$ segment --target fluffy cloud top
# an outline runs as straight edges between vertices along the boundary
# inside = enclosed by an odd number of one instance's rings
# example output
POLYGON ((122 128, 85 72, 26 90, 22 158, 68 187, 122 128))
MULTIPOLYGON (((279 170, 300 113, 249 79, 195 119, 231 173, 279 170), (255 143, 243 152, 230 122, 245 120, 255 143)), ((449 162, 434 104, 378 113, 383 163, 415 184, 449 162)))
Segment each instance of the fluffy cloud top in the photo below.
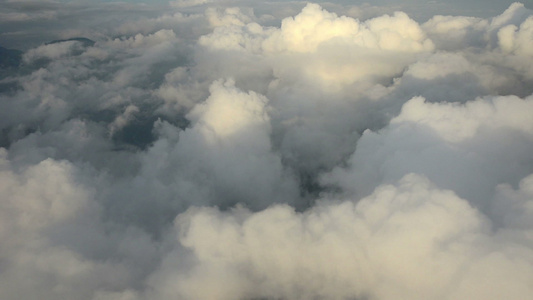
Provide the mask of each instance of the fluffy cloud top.
POLYGON ((340 17, 323 9, 317 4, 308 4, 297 16, 284 19, 279 29, 262 26, 253 22, 243 23, 247 20, 238 11, 235 17, 244 21, 226 23, 211 34, 200 38, 199 44, 213 50, 244 51, 250 53, 245 55, 259 55, 258 59, 267 59, 277 61, 276 73, 282 76, 286 73, 294 73, 296 68, 300 74, 292 76, 317 79, 312 84, 324 84, 336 86, 340 84, 350 84, 367 77, 378 77, 395 75, 409 62, 413 60, 416 53, 432 51, 434 47, 432 42, 426 36, 418 24, 400 11, 391 16, 386 15, 362 22, 345 16, 340 17))
POLYGON ((415 175, 407 175, 395 185, 383 185, 358 202, 323 203, 302 214, 296 213, 288 206, 278 206, 253 214, 239 208, 226 215, 210 208, 190 210, 177 219, 176 224, 181 230, 180 242, 194 253, 196 264, 186 277, 176 276, 176 285, 162 287, 162 298, 174 295, 184 299, 205 298, 229 299, 265 297, 271 299, 307 299, 311 298, 346 299, 365 297, 372 299, 404 298, 409 299, 494 299, 511 294, 519 299, 526 299, 531 292, 533 253, 526 245, 499 245, 497 241, 500 237, 491 233, 485 218, 465 201, 450 191, 437 189, 425 178, 415 175), (502 272, 508 277, 501 281, 502 272))
POLYGON ((521 99, 517 97, 499 97, 490 99, 480 99, 466 103, 464 107, 456 104, 425 103, 423 98, 414 98, 407 102, 402 108, 400 115, 392 120, 391 123, 413 123, 422 124, 436 131, 438 135, 448 141, 455 142, 459 142, 472 137, 476 135, 479 130, 492 130, 511 129, 529 135, 533 134, 533 120, 531 120, 529 112, 533 107, 533 102, 531 98, 525 99, 521 99))

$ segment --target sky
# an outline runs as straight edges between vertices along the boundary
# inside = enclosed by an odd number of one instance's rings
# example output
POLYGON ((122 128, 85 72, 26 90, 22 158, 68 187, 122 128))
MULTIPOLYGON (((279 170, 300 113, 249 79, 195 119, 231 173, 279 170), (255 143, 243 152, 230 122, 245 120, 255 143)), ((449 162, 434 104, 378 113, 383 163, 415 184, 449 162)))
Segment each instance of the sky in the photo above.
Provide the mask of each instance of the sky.
POLYGON ((332 299, 341 300, 469 300, 530 299, 533 292, 533 9, 531 2, 495 1, 388 1, 270 2, 197 0, 165 1, 0 1, 0 299, 163 300, 276 300, 332 299))

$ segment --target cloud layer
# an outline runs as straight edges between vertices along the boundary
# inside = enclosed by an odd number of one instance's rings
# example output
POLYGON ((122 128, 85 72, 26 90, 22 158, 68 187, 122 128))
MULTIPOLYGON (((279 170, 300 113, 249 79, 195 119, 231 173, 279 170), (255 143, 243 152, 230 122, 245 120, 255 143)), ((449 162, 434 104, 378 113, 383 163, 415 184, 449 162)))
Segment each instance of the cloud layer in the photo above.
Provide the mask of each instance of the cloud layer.
POLYGON ((48 43, 25 44, 26 50, 0 72, 0 299, 156 300, 161 299, 378 299, 529 299, 533 293, 533 40, 533 11, 516 2, 494 17, 437 15, 421 22, 390 6, 283 3, 264 5, 210 1, 174 1, 165 6, 132 5, 3 1, 7 36, 28 36, 33 23, 50 27, 48 43), (70 10, 86 16, 108 10, 124 16, 107 20, 103 14, 99 26, 63 28, 70 10))

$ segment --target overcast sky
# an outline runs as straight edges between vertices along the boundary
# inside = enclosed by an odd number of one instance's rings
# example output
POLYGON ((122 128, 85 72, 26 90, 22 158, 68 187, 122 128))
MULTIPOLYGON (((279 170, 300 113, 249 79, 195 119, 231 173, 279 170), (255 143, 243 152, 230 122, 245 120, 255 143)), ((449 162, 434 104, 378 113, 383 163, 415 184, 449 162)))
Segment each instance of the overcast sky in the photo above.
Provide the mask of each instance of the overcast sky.
POLYGON ((399 299, 422 300, 530 300, 533 293, 533 9, 530 3, 499 1, 343 1, 326 3, 193 0, 165 2, 27 1, 0 1, 0 173, 0 299, 157 300, 349 299, 382 300, 399 299))

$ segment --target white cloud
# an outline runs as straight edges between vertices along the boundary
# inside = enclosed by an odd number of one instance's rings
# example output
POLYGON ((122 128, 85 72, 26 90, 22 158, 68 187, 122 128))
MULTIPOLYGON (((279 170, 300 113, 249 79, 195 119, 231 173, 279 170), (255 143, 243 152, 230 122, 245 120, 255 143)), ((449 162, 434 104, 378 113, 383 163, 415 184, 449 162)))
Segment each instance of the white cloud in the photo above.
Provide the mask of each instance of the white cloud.
POLYGON ((72 54, 76 47, 80 48, 80 43, 75 41, 65 41, 65 42, 50 44, 41 46, 37 48, 29 50, 24 56, 24 60, 28 63, 30 63, 35 60, 41 58, 53 59, 57 59, 64 56, 72 54))
POLYGON ((255 208, 268 206, 269 203, 298 201, 296 184, 290 173, 284 170, 279 157, 271 152, 272 146, 270 140, 271 129, 266 98, 253 92, 245 93, 236 88, 233 81, 215 81, 210 88, 210 95, 205 102, 196 106, 187 116, 192 123, 191 127, 181 132, 176 128, 164 122, 159 124, 160 139, 150 148, 144 159, 143 168, 139 179, 157 184, 160 177, 170 184, 168 188, 175 195, 171 197, 190 204, 213 204, 226 205, 242 202, 255 208))
POLYGON ((400 115, 391 121, 392 124, 399 123, 414 123, 431 128, 441 137, 445 140, 451 142, 459 142, 471 138, 477 134, 479 130, 488 130, 511 129, 523 133, 528 136, 532 137, 533 133, 533 121, 530 117, 528 112, 533 108, 533 102, 531 97, 527 99, 521 99, 517 97, 498 97, 490 99, 480 99, 468 102, 464 105, 443 103, 425 103, 423 98, 414 98, 407 102, 402 108, 400 115))
POLYGON ((309 4, 297 16, 284 19, 280 29, 262 27, 256 23, 236 23, 216 28, 213 34, 201 37, 198 43, 210 49, 244 51, 278 61, 275 66, 275 74, 282 77, 286 73, 308 79, 314 84, 336 86, 350 84, 369 77, 393 76, 414 59, 414 54, 433 50, 433 44, 425 35, 419 25, 405 14, 399 12, 391 16, 382 16, 362 22, 345 16, 340 17, 323 9, 319 5, 309 4))
POLYGON ((533 17, 529 17, 520 25, 519 29, 516 25, 508 25, 502 28, 498 32, 498 39, 499 45, 502 50, 507 53, 515 53, 519 55, 528 56, 533 56, 533 52, 532 51, 533 45, 530 37, 533 32, 533 17))
MULTIPOLYGON (((0 258, 0 299, 142 300, 147 299, 502 299, 529 299, 533 282, 532 208, 533 144, 533 76, 530 43, 533 12, 517 2, 495 18, 436 16, 421 24, 394 7, 330 3, 249 3, 245 1, 179 1, 172 5, 53 3, 2 3, 13 20, 3 21, 4 37, 40 36, 33 43, 86 33, 96 44, 87 48, 73 41, 38 46, 26 51, 21 68, 0 69, 0 258), (42 19, 38 29, 32 21, 36 11, 53 11, 57 18, 42 19)), ((419 11, 433 6, 449 10, 453 6, 434 3, 420 6, 419 11)))
POLYGON ((478 47, 485 44, 485 40, 484 33, 487 29, 489 25, 488 21, 484 19, 472 17, 454 16, 448 16, 436 15, 422 25, 424 30, 425 30, 433 42, 435 42, 439 49, 450 50, 457 50, 465 48, 465 45, 478 47))
POLYGON ((276 206, 255 214, 239 208, 225 214, 210 208, 192 209, 177 218, 176 225, 181 231, 178 239, 193 255, 189 263, 173 270, 176 274, 164 274, 176 280, 171 282, 160 281, 157 274, 154 278, 155 299, 163 299, 172 295, 185 299, 209 298, 226 299, 263 297, 267 298, 300 299, 317 298, 340 299, 367 297, 374 299, 404 298, 409 299, 468 299, 497 299, 505 293, 510 293, 519 299, 526 299, 531 291, 530 283, 533 277, 530 267, 533 253, 524 246, 499 245, 490 232, 486 219, 466 202, 450 191, 436 189, 426 178, 410 174, 393 185, 381 185, 374 193, 358 202, 323 203, 304 213, 295 213, 291 207, 276 206))
POLYGON ((409 173, 423 174, 440 187, 451 189, 487 214, 491 215, 491 199, 495 198, 494 191, 497 184, 517 184, 521 179, 530 174, 533 163, 528 153, 533 149, 532 129, 527 113, 531 98, 521 99, 514 96, 506 96, 469 101, 464 104, 450 103, 427 103, 421 98, 415 98, 404 104, 400 115, 392 120, 390 125, 378 132, 366 131, 358 142, 357 149, 349 160, 349 169, 338 168, 324 178, 325 182, 341 185, 343 191, 351 195, 363 196, 370 193, 383 182, 394 182, 409 173))

